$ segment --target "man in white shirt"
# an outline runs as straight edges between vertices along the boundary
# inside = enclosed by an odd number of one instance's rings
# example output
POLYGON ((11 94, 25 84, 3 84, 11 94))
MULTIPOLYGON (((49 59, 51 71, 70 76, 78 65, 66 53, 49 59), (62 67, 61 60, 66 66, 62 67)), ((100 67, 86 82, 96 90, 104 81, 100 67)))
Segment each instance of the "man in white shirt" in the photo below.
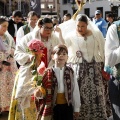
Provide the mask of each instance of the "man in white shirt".
MULTIPOLYGON (((28 33, 32 31, 33 31, 33 30, 36 25, 37 19, 38 21, 38 16, 36 12, 32 11, 31 10, 28 14, 27 19, 27 24, 23 26, 20 27, 17 32, 16 39, 16 45, 18 45, 20 40, 21 40, 22 36, 23 37, 28 33)), ((17 66, 19 69, 20 66, 17 62, 17 66)))
POLYGON ((38 21, 38 16, 36 12, 32 11, 31 10, 28 14, 27 19, 27 24, 19 28, 18 32, 17 30, 16 40, 16 44, 19 44, 19 42, 23 36, 32 31, 33 31, 33 30, 36 25, 37 19, 38 21))

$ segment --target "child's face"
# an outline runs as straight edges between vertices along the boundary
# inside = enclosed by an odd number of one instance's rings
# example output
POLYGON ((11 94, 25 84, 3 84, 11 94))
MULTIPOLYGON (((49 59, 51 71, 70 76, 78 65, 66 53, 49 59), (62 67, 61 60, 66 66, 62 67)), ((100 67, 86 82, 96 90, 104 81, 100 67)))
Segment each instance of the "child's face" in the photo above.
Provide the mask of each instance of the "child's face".
POLYGON ((67 63, 68 55, 65 50, 62 51, 58 53, 56 53, 53 55, 53 59, 55 62, 55 64, 60 65, 65 65, 66 61, 67 63))

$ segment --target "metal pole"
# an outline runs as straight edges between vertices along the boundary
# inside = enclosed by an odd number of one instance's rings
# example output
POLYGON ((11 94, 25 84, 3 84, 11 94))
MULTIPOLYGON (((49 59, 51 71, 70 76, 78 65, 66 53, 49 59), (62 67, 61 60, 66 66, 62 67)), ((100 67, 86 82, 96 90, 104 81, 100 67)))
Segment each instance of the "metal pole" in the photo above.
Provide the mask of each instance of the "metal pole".
POLYGON ((40 1, 40 18, 42 14, 41 9, 41 0, 40 1))
POLYGON ((4 17, 5 15, 5 1, 4 3, 4 17))
POLYGON ((9 16, 11 13, 11 7, 12 3, 11 5, 11 0, 9 0, 9 16))
POLYGON ((50 9, 51 17, 52 19, 52 14, 53 6, 50 6, 50 9))
POLYGON ((21 0, 18 0, 18 10, 21 11, 21 0))

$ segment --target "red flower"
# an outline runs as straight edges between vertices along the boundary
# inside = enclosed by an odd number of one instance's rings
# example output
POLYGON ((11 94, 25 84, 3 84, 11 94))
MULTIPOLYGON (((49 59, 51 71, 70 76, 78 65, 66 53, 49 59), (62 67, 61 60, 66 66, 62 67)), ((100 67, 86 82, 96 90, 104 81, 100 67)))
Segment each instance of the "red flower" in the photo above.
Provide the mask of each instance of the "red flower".
POLYGON ((34 39, 30 41, 27 43, 28 49, 29 47, 29 50, 36 52, 42 53, 42 49, 44 48, 44 44, 39 40, 38 39, 34 39))
POLYGON ((43 75, 45 71, 46 68, 44 62, 42 60, 41 63, 37 69, 37 72, 41 75, 43 75))

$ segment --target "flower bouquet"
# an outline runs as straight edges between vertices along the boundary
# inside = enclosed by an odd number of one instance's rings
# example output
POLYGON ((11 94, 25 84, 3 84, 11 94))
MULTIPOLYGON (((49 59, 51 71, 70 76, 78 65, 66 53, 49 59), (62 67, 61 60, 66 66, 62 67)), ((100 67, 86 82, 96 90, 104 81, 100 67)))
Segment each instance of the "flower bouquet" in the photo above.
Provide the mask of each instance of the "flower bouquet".
POLYGON ((37 39, 34 39, 30 41, 30 43, 29 41, 27 45, 28 47, 27 51, 31 53, 32 53, 33 57, 34 56, 32 60, 31 67, 30 65, 31 69, 32 79, 31 78, 33 87, 37 88, 36 89, 34 93, 34 97, 38 98, 36 97, 41 96, 40 93, 44 96, 43 97, 46 95, 46 91, 44 87, 42 85, 42 77, 46 68, 45 69, 45 65, 43 61, 41 61, 42 57, 44 57, 43 51, 45 47, 44 46, 44 45, 41 41, 37 39))

